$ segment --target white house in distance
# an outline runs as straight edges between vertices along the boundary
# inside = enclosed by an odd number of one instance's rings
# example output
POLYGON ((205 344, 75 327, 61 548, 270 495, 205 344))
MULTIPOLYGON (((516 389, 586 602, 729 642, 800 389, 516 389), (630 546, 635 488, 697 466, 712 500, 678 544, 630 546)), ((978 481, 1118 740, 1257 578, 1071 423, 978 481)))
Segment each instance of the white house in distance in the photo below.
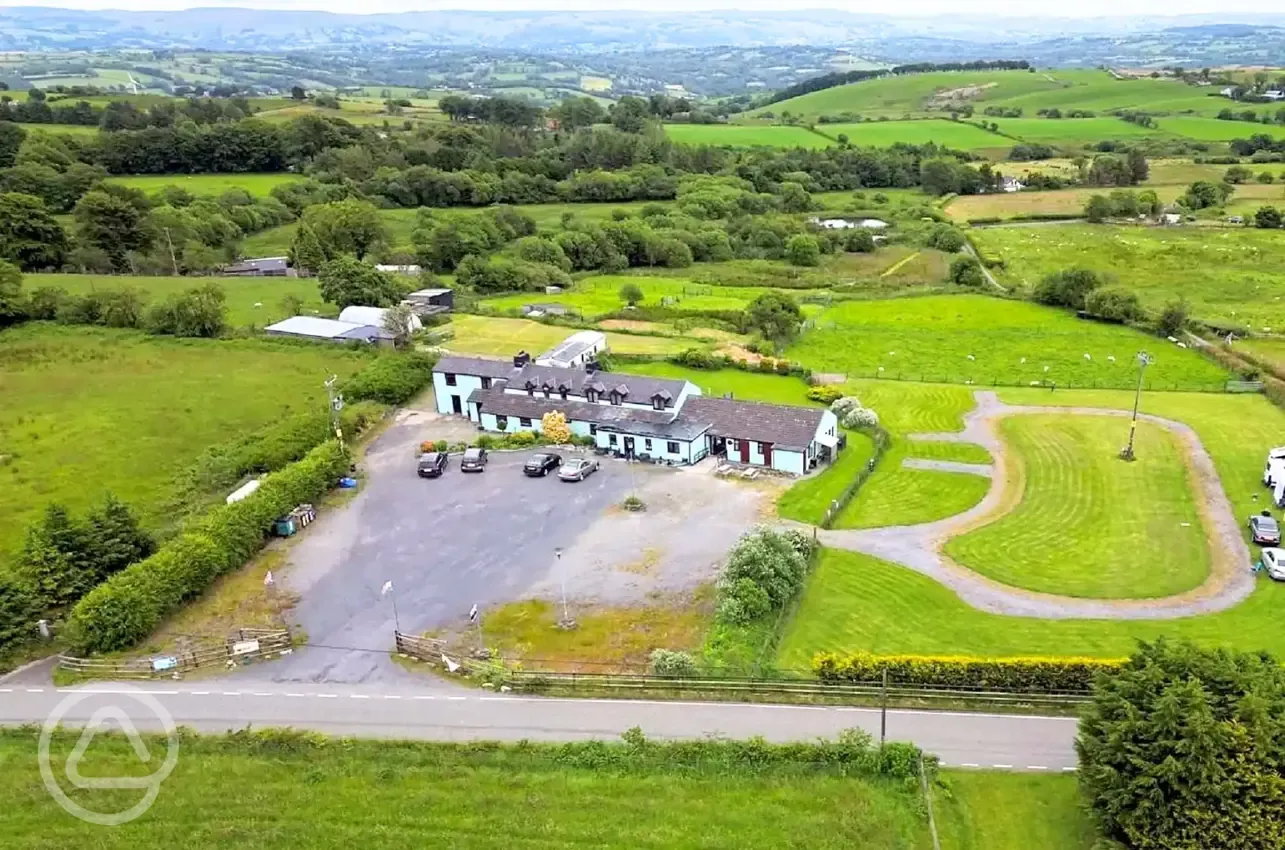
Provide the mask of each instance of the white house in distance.
MULTIPOLYGON (((388 309, 383 308, 353 305, 345 308, 339 313, 338 321, 361 325, 365 325, 383 328, 388 309)), ((407 332, 412 333, 423 328, 422 323, 418 316, 412 313, 409 318, 407 332)))
POLYGON ((448 356, 438 362, 432 374, 439 413, 465 415, 483 430, 496 432, 541 431, 544 413, 561 411, 574 434, 593 437, 598 447, 621 456, 683 464, 695 463, 711 454, 735 462, 799 475, 834 457, 838 444, 838 418, 827 409, 769 404, 703 396, 699 388, 688 381, 598 371, 591 362, 584 368, 539 365, 521 352, 510 361, 476 357, 448 356))
POLYGON ((583 366, 596 359, 597 354, 607 350, 608 346, 606 334, 592 330, 583 330, 568 336, 560 345, 534 358, 537 365, 570 368, 583 366))

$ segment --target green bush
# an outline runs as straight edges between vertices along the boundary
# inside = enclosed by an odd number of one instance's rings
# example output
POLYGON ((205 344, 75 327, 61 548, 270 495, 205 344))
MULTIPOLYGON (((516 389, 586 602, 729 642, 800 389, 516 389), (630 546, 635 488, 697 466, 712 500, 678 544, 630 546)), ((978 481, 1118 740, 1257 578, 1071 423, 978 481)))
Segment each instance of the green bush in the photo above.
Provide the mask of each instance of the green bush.
POLYGON ((265 536, 274 521, 301 503, 316 501, 349 469, 350 459, 334 440, 320 445, 301 460, 264 478, 259 489, 248 498, 230 505, 219 505, 185 528, 181 534, 150 557, 123 570, 89 592, 73 607, 66 631, 74 649, 84 652, 105 652, 127 648, 146 638, 173 609, 202 593, 217 576, 241 566, 264 545, 265 536))
POLYGON ((824 385, 810 388, 807 393, 809 399, 822 403, 828 406, 844 396, 842 387, 831 385, 824 385))
POLYGON ((412 398, 431 383, 436 357, 422 352, 383 353, 367 366, 344 382, 342 390, 346 400, 350 402, 369 400, 391 405, 400 405, 412 398))
POLYGON ((718 583, 717 617, 726 622, 745 624, 783 607, 800 589, 806 576, 813 549, 811 538, 793 530, 779 532, 764 528, 757 528, 741 537, 730 553, 724 572, 718 583))
POLYGON ((936 657, 928 656, 818 653, 812 661, 813 672, 822 680, 829 682, 878 682, 886 669, 890 681, 900 685, 918 685, 1013 692, 1036 691, 1088 692, 1096 674, 1118 668, 1120 661, 1075 657, 982 659, 967 657, 936 657))
POLYGON ((1144 315, 1136 294, 1122 287, 1108 286, 1091 291, 1085 298, 1085 311, 1088 315, 1104 320, 1123 323, 1138 320, 1144 315))
POLYGON ((649 655, 653 674, 659 676, 678 678, 690 678, 696 675, 696 665, 692 656, 686 652, 657 648, 649 655))
POLYGON ((0 571, 0 655, 33 639, 36 635, 35 624, 40 612, 40 606, 34 590, 25 578, 5 571, 0 571))

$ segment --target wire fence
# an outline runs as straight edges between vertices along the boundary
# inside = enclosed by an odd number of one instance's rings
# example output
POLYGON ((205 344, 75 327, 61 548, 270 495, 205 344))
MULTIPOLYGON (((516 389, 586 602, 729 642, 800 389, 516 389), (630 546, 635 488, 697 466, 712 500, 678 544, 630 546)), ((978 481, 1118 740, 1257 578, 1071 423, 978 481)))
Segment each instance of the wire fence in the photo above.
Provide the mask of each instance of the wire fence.
POLYGON ((855 497, 862 486, 874 474, 890 443, 890 438, 887 432, 879 426, 873 429, 874 441, 874 451, 871 457, 839 495, 827 508, 820 524, 823 529, 830 529, 837 518, 855 497))

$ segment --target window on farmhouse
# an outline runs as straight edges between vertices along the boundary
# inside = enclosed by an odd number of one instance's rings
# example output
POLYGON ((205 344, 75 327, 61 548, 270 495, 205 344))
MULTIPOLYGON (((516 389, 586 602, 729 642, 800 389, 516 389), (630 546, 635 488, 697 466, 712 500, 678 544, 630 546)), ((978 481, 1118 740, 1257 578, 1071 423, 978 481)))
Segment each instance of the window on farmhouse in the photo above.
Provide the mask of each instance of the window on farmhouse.
POLYGON ((481 380, 481 385, 482 389, 487 390, 491 389, 492 383, 492 379, 488 377, 483 377, 481 380))
POLYGON ((447 386, 457 386, 457 376, 453 373, 445 373, 445 382, 447 386))
POLYGON ((508 422, 507 416, 497 415, 496 419, 497 425, 498 430, 507 430, 508 422))
POLYGON ((525 417, 521 417, 519 421, 521 427, 526 428, 530 428, 532 425, 532 419, 525 417))
POLYGON ((669 441, 667 444, 667 449, 670 454, 680 454, 679 442, 669 441))

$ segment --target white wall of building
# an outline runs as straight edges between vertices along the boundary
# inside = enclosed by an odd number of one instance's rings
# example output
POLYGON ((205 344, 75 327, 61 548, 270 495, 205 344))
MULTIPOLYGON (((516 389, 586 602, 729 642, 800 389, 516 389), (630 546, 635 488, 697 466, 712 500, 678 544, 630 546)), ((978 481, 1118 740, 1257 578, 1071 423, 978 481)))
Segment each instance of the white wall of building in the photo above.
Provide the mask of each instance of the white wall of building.
POLYGON ((460 406, 459 415, 468 415, 466 401, 473 391, 482 388, 482 381, 480 377, 458 374, 454 374, 454 386, 447 384, 447 373, 433 372, 433 379, 434 390, 438 412, 445 415, 457 414, 453 404, 452 397, 458 397, 460 406))
POLYGON ((686 464, 696 462, 704 453, 704 435, 693 441, 669 440, 658 437, 650 437, 625 433, 599 431, 596 436, 596 445, 614 452, 623 452, 625 448, 625 437, 632 437, 634 441, 634 455, 645 454, 656 460, 668 460, 675 463, 686 464))

